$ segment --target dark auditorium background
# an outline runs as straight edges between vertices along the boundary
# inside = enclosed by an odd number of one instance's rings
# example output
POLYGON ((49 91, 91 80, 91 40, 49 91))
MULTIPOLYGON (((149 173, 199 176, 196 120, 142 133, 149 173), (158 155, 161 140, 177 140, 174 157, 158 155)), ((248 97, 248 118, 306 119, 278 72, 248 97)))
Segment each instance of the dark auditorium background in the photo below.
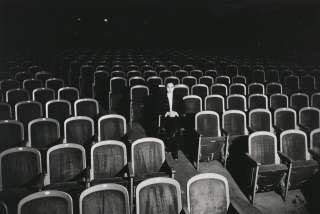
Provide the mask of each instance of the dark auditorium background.
POLYGON ((278 49, 274 52, 301 49, 315 49, 319 46, 320 26, 319 0, 308 0, 304 1, 298 0, 291 1, 287 0, 205 0, 201 1, 187 0, 134 0, 114 0, 80 1, 72 0, 66 1, 58 0, 54 1, 20 0, 0 0, 0 38, 2 50, 21 47, 51 51, 61 48, 72 47, 171 47, 204 49, 213 48, 219 48, 224 50, 227 48, 243 50, 252 49, 278 49), (105 18, 109 22, 104 22, 105 18))

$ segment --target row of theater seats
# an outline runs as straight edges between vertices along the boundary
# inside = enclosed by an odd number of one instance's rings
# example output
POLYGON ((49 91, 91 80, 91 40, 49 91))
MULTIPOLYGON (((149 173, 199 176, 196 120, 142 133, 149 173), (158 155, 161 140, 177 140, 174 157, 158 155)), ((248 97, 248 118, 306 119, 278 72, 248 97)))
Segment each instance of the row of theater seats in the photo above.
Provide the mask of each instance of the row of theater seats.
MULTIPOLYGON (((192 214, 196 214, 204 211, 212 213, 227 213, 230 202, 228 182, 226 178, 218 174, 212 173, 200 174, 190 178, 187 183, 187 207, 182 207, 182 200, 180 184, 175 179, 160 177, 150 178, 138 184, 135 191, 135 203, 130 203, 130 197, 127 188, 122 185, 114 183, 102 184, 91 187, 81 192, 76 201, 66 192, 55 190, 51 190, 43 191, 31 194, 21 199, 17 207, 17 213, 22 214, 40 214, 49 213, 69 214, 76 213, 77 210, 79 214, 106 213, 129 214, 129 213, 144 214, 153 214, 157 213, 166 214, 184 214, 188 213, 192 214)), ((0 209, 2 214, 9 214, 7 206, 3 203, 0 203, 0 209)))

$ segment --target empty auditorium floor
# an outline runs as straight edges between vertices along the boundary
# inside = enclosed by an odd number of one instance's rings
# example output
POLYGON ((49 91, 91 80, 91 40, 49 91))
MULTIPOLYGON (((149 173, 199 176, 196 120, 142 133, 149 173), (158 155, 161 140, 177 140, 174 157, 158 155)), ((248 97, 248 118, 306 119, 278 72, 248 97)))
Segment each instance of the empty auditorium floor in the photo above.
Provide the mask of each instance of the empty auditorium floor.
POLYGON ((305 200, 303 195, 300 190, 292 190, 288 192, 288 196, 285 202, 282 200, 281 196, 274 192, 260 193, 259 192, 256 196, 255 203, 255 207, 257 207, 262 213, 269 214, 309 214, 308 210, 306 208, 305 200))

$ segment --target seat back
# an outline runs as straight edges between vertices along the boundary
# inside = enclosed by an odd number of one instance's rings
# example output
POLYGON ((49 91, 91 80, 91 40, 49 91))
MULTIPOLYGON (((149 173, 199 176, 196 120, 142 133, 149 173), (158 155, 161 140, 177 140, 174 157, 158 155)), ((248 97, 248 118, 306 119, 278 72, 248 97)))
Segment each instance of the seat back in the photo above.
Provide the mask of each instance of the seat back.
POLYGON ((149 94, 149 90, 147 86, 140 85, 136 85, 130 88, 130 98, 131 102, 138 103, 143 103, 145 99, 149 94))
POLYGON ((126 120, 123 116, 114 114, 109 114, 111 115, 106 115, 99 118, 98 123, 98 141, 109 140, 121 140, 123 136, 127 133, 126 120))
POLYGON ((310 149, 314 150, 317 154, 320 154, 320 128, 316 129, 312 131, 311 130, 310 137, 310 149))
POLYGON ((299 112, 300 109, 304 107, 308 107, 309 105, 309 98, 307 94, 301 93, 295 93, 290 96, 290 107, 298 112, 299 112))
POLYGON ((217 76, 215 80, 216 83, 225 84, 223 85, 229 86, 231 81, 230 82, 230 77, 229 76, 225 76, 221 75, 222 76, 217 76))
POLYGON ((85 116, 90 118, 94 121, 97 117, 100 111, 99 109, 99 105, 97 100, 88 98, 84 98, 86 99, 80 99, 75 101, 74 106, 75 117, 76 116, 85 116))
POLYGON ((186 76, 182 78, 182 84, 186 85, 190 88, 194 85, 198 84, 197 83, 197 78, 192 76, 186 76))
POLYGON ((316 107, 316 108, 320 109, 320 94, 319 92, 317 93, 313 93, 311 96, 311 105, 312 107, 316 107))
POLYGON ((230 110, 234 110, 247 111, 246 99, 243 95, 233 94, 234 95, 229 95, 227 98, 227 109, 230 110))
POLYGON ((88 117, 82 116, 78 116, 76 117, 71 117, 65 120, 64 125, 64 133, 65 135, 64 142, 69 143, 71 143, 83 145, 88 145, 92 143, 94 134, 94 123, 92 119, 88 117))
POLYGON ((203 84, 195 84, 197 85, 193 85, 191 88, 191 94, 194 95, 201 97, 201 99, 205 99, 205 97, 209 95, 209 90, 207 86, 203 84))
POLYGON ((210 95, 205 98, 205 110, 210 111, 214 111, 220 114, 222 114, 225 110, 225 104, 224 97, 223 97, 220 95, 210 95))
POLYGON ((174 76, 169 76, 168 78, 167 76, 164 80, 164 84, 167 85, 169 83, 171 83, 175 85, 180 84, 180 79, 178 77, 174 76))
POLYGON ((74 102, 79 99, 79 90, 77 88, 71 87, 63 87, 58 90, 58 99, 61 100, 65 100, 69 101, 72 106, 73 106, 74 102))
POLYGON ((111 140, 106 141, 102 141, 96 144, 91 147, 91 180, 98 179, 108 178, 117 176, 120 171, 127 165, 127 153, 125 144, 119 141, 111 140))
POLYGON ((38 88, 33 91, 33 100, 41 103, 42 107, 42 108, 45 112, 46 103, 51 100, 54 100, 55 96, 55 94, 54 90, 47 88, 38 88))
POLYGON ((64 87, 64 80, 57 78, 53 78, 46 80, 45 85, 46 88, 49 88, 55 91, 55 95, 57 98, 58 92, 59 89, 64 87))
POLYGON ((245 135, 247 134, 246 123, 246 117, 244 112, 237 110, 228 110, 223 113, 222 128, 226 131, 229 136, 238 135, 245 135))
POLYGON ((4 103, 0 102, 0 120, 11 120, 12 118, 12 112, 11 107, 8 103, 4 103))
POLYGON ((73 206, 72 199, 70 195, 64 192, 53 190, 49 190, 51 191, 44 191, 35 193, 27 196, 20 201, 18 205, 18 214, 49 214, 53 213, 58 214, 73 214, 73 206))
POLYGON ((199 112, 202 111, 202 101, 201 97, 194 95, 191 95, 183 97, 183 101, 184 105, 185 113, 190 114, 194 114, 199 112))
POLYGON ((145 79, 141 77, 137 76, 135 77, 133 77, 129 78, 129 86, 131 87, 139 85, 145 85, 145 79))
POLYGON ((257 109, 259 108, 268 109, 268 99, 266 95, 260 94, 252 94, 251 96, 250 94, 248 101, 249 109, 257 109))
POLYGON ((230 95, 235 94, 244 95, 245 97, 246 93, 246 86, 244 84, 240 83, 232 83, 229 87, 229 93, 230 95))
POLYGON ((148 179, 139 183, 136 189, 136 214, 176 214, 181 212, 182 208, 181 195, 181 191, 179 183, 175 180, 170 178, 163 178, 157 177, 159 178, 154 178, 148 179))
POLYGON ((210 87, 211 89, 211 87, 214 82, 214 81, 213 77, 209 76, 203 76, 199 78, 199 84, 203 84, 207 86, 209 90, 210 87))
POLYGON ((34 148, 24 147, 18 147, 14 148, 8 149, 0 153, 0 191, 17 190, 15 189, 23 188, 29 182, 38 176, 42 172, 41 159, 40 152, 34 148))
POLYGON ((204 111, 197 113, 195 117, 195 129, 201 136, 210 137, 214 137, 221 136, 220 125, 220 121, 218 113, 211 111, 204 111))
POLYGON ((125 78, 121 77, 112 77, 110 80, 110 92, 114 94, 124 93, 122 92, 126 89, 127 85, 127 80, 125 78))
POLYGON ((274 94, 282 94, 282 85, 280 83, 272 82, 270 84, 269 82, 266 86, 266 93, 269 97, 270 96, 274 94))
POLYGON ((155 138, 142 138, 133 142, 131 147, 131 151, 132 165, 133 173, 135 176, 139 176, 159 171, 162 165, 165 160, 165 155, 164 144, 162 140, 155 138))
POLYGON ((299 82, 299 77, 295 75, 290 75, 285 77, 283 82, 284 84, 284 90, 286 94, 290 95, 294 93, 297 93, 298 92, 300 87, 299 82))
POLYGON ((249 135, 248 148, 249 155, 255 160, 263 165, 270 164, 279 164, 279 158, 277 154, 277 140, 275 135, 269 132, 262 131, 258 131, 249 135))
POLYGON ((228 91, 227 86, 223 84, 216 83, 212 85, 211 88, 211 94, 218 95, 222 95, 220 96, 226 97, 228 95, 228 91))
POLYGON ((275 110, 279 108, 288 108, 289 104, 288 106, 288 96, 284 94, 274 94, 270 96, 270 109, 275 110))
POLYGON ((59 123, 57 120, 50 118, 41 118, 33 120, 28 124, 28 130, 29 134, 28 135, 29 137, 28 146, 35 148, 44 149, 46 149, 58 143, 59 143, 60 135, 60 128, 59 123))
POLYGON ((251 83, 250 85, 249 83, 248 89, 248 93, 249 95, 256 94, 265 94, 265 89, 263 84, 259 83, 251 83))
POLYGON ((12 89, 8 91, 7 90, 6 97, 6 102, 11 105, 11 107, 14 111, 15 109, 15 105, 19 102, 26 101, 30 99, 28 91, 27 91, 23 89, 12 89))
POLYGON ((130 214, 129 194, 126 188, 121 185, 117 184, 101 184, 89 188, 82 192, 80 196, 79 202, 80 206, 79 214, 83 214, 102 213, 130 214))
POLYGON ((0 142, 0 153, 5 150, 10 148, 23 146, 24 138, 24 128, 22 123, 18 121, 15 121, 12 120, 8 121, 0 121, 0 137, 1 135, 0 142))
POLYGON ((213 213, 226 214, 230 203, 229 188, 228 182, 226 178, 218 174, 214 173, 205 173, 196 175, 189 179, 187 183, 187 196, 188 210, 190 214, 207 213, 213 213))
POLYGON ((278 108, 274 113, 274 125, 284 130, 295 129, 296 127, 296 121, 297 121, 296 117, 296 113, 293 109, 287 108, 278 108))
POLYGON ((272 131, 272 119, 271 112, 265 109, 255 109, 249 112, 249 125, 252 130, 257 131, 272 131))
POLYGON ((309 159, 310 158, 307 147, 307 137, 305 133, 299 130, 286 130, 280 134, 280 151, 282 152, 294 161, 304 161, 309 159))
POLYGON ((307 127, 309 130, 313 130, 319 128, 320 128, 320 110, 316 108, 312 107, 303 107, 305 108, 301 108, 299 112, 299 124, 303 125, 303 127, 307 127))
POLYGON ((41 88, 42 86, 42 81, 37 79, 27 79, 23 81, 23 88, 29 92, 29 94, 32 94, 34 89, 41 88))
POLYGON ((85 149, 81 145, 70 143, 61 144, 51 147, 47 152, 47 175, 46 179, 45 184, 51 184, 68 182, 73 181, 79 176, 83 171, 86 167, 86 160, 85 149))

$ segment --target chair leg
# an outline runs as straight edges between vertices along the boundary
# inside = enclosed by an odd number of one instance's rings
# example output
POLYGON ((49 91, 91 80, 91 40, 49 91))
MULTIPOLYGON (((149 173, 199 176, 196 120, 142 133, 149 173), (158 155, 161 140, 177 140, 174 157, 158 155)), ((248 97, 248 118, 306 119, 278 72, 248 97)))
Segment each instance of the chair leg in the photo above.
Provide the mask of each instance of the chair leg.
POLYGON ((254 204, 255 195, 258 190, 258 186, 257 181, 258 183, 258 177, 259 167, 255 167, 253 171, 253 177, 254 175, 253 179, 252 192, 252 196, 251 203, 254 204))
POLYGON ((290 164, 287 174, 286 179, 284 192, 283 190, 283 200, 286 201, 286 199, 290 185, 290 181, 292 168, 292 164, 290 164))
POLYGON ((134 190, 133 185, 133 178, 130 178, 130 203, 131 207, 130 205, 131 209, 131 213, 134 213, 134 202, 133 204, 134 198, 134 192, 133 188, 134 190))

